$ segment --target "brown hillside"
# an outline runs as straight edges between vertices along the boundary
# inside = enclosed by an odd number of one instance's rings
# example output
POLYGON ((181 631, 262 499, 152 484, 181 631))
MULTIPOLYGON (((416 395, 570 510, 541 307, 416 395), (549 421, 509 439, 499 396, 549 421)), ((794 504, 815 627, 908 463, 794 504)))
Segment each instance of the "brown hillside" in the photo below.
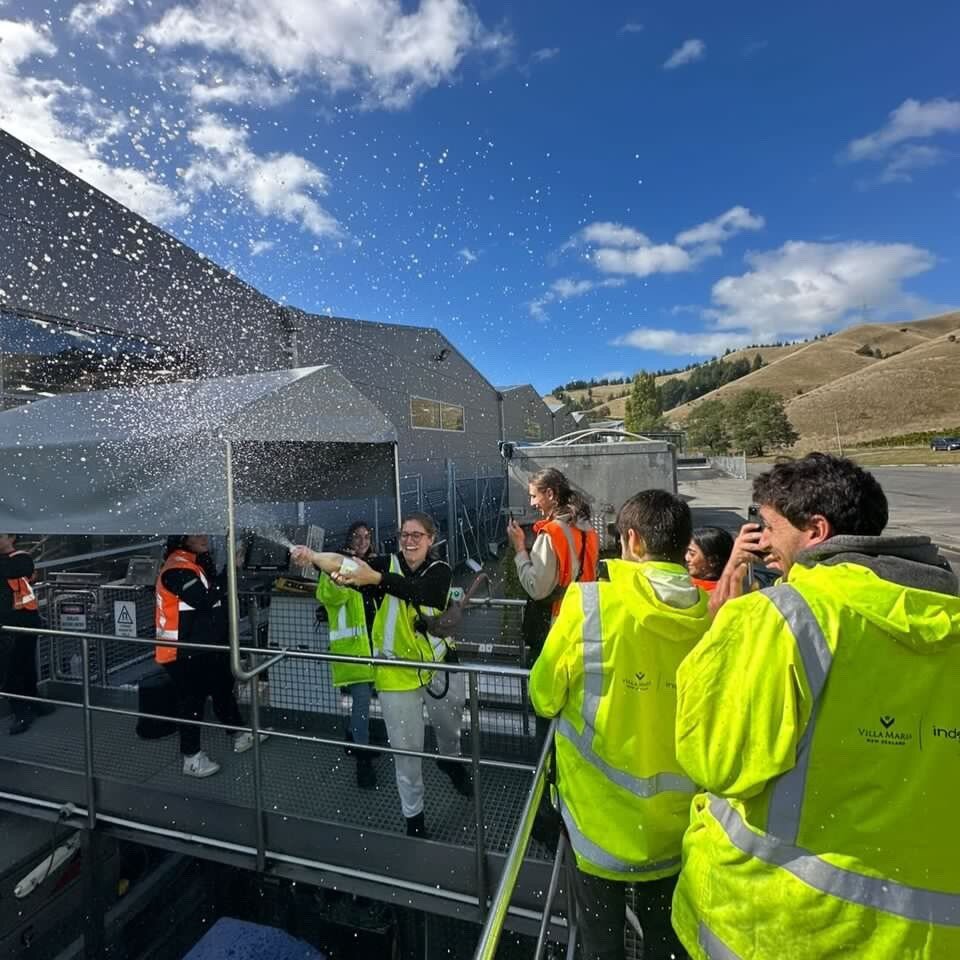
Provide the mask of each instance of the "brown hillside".
POLYGON ((790 400, 787 405, 788 416, 802 438, 797 448, 806 450, 835 445, 834 418, 836 414, 843 443, 851 443, 911 432, 954 428, 960 418, 960 313, 954 319, 956 327, 955 341, 951 342, 946 335, 919 345, 893 357, 875 363, 867 370, 838 379, 802 396, 790 400))
POLYGON ((843 330, 825 339, 802 345, 799 349, 740 379, 689 404, 682 405, 668 412, 669 420, 681 423, 695 405, 706 399, 718 398, 727 399, 746 389, 768 389, 792 401, 835 381, 852 376, 859 377, 876 365, 889 362, 897 357, 882 360, 858 354, 857 350, 865 346, 900 356, 929 344, 933 338, 950 332, 960 325, 960 313, 952 313, 920 321, 895 324, 863 324, 843 330))
MULTIPOLYGON (((772 346, 747 348, 735 351, 721 358, 730 362, 745 358, 752 362, 755 355, 759 353, 764 363, 769 364, 802 348, 805 344, 800 343, 772 346)), ((629 391, 630 383, 592 387, 592 395, 596 406, 604 404, 610 408, 612 418, 619 419, 625 415, 625 395, 612 401, 610 398, 629 391)), ((657 386, 661 385, 667 380, 673 378, 684 380, 690 375, 693 369, 657 377, 657 386)), ((571 390, 569 395, 579 400, 587 398, 587 389, 571 390)), ((551 394, 543 399, 555 399, 551 394)))

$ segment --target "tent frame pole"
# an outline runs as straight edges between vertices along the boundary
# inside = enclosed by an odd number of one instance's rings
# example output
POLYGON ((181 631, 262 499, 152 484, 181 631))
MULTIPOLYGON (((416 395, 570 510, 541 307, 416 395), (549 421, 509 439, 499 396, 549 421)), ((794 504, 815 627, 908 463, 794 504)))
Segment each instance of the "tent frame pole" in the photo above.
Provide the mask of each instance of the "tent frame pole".
MULTIPOLYGON (((251 670, 243 670, 241 663, 239 636, 239 610, 236 562, 237 551, 232 442, 224 437, 224 454, 226 493, 227 527, 227 560, 226 564, 228 625, 231 670, 235 678, 240 681, 249 681, 286 657, 282 652, 260 663, 251 670)), ((254 746, 257 747, 258 742, 255 735, 254 746)))
POLYGON ((397 532, 397 542, 399 551, 399 541, 400 531, 403 521, 400 482, 400 474, 399 441, 394 441, 393 446, 394 490, 396 512, 397 532))

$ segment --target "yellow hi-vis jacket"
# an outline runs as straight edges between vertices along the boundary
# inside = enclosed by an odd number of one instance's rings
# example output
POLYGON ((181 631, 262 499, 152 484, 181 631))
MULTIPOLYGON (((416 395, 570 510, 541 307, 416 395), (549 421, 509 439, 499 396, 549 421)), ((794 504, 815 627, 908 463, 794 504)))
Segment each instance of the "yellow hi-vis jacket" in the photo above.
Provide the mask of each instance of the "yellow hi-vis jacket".
MULTIPOLYGON (((419 615, 416 606, 388 593, 379 608, 373 626, 373 640, 374 654, 377 658, 428 661, 445 661, 449 641, 417 630, 414 626, 419 615)), ((375 684, 378 690, 391 692, 417 689, 430 684, 434 671, 409 667, 382 665, 375 667, 375 684)), ((420 604, 419 610, 426 616, 438 616, 442 611, 434 607, 420 604)), ((402 575, 402 569, 396 555, 391 555, 390 573, 402 575)))
POLYGON ((677 668, 708 627, 707 595, 693 586, 686 571, 679 564, 607 561, 608 581, 571 584, 530 677, 530 699, 540 716, 561 716, 556 744, 557 784, 561 812, 579 868, 586 873, 621 881, 653 880, 674 874, 679 870, 682 835, 688 823, 691 799, 697 788, 679 767, 674 749, 677 668))
POLYGON ((677 753, 684 770, 710 792, 695 798, 691 825, 684 839, 683 867, 673 904, 673 924, 692 957, 793 960, 949 960, 960 957, 960 829, 957 824, 957 797, 960 792, 960 597, 899 585, 856 563, 792 567, 786 583, 726 603, 707 635, 678 671, 677 753))
MULTIPOLYGON (((359 590, 335 584, 326 573, 321 572, 316 586, 316 598, 325 608, 328 620, 330 653, 347 656, 372 656, 372 648, 367 629, 363 597, 359 590)), ((374 682, 374 665, 350 663, 330 663, 332 682, 335 687, 374 682)))

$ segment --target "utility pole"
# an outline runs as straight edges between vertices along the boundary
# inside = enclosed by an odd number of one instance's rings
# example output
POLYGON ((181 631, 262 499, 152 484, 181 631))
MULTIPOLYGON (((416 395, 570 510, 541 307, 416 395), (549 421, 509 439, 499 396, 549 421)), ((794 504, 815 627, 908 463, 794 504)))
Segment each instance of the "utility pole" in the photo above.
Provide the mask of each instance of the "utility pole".
POLYGON ((843 458, 843 450, 839 426, 838 416, 835 409, 834 413, 836 433, 837 445, 838 443, 839 456, 843 458))

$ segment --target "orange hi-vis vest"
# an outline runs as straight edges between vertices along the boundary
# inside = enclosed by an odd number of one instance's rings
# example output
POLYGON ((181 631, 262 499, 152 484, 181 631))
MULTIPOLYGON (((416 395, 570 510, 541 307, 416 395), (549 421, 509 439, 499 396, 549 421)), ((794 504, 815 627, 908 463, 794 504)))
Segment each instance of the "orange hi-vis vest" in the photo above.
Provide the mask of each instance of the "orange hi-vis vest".
MULTIPOLYGON (((38 611, 38 603, 29 579, 28 577, 8 579, 7 583, 12 593, 12 607, 13 611, 21 610, 38 611)), ((25 555, 27 551, 14 551, 6 556, 25 555)))
MULTIPOLYGON (((156 636, 158 640, 179 640, 180 616, 182 611, 189 611, 194 609, 181 598, 166 588, 162 581, 163 574, 172 569, 186 569, 196 574, 205 588, 209 589, 210 584, 204 571, 196 561, 195 555, 186 550, 175 550, 168 556, 161 569, 156 582, 156 605, 155 616, 156 636)), ((157 663, 164 664, 176 661, 178 648, 164 645, 157 645, 155 649, 155 659, 157 663)))
POLYGON ((556 617, 566 588, 572 582, 594 582, 597 578, 597 567, 599 555, 599 539, 597 533, 593 530, 584 531, 559 519, 546 519, 536 522, 533 528, 536 535, 545 532, 550 537, 552 548, 557 559, 558 569, 557 587, 554 593, 553 616, 556 617))

